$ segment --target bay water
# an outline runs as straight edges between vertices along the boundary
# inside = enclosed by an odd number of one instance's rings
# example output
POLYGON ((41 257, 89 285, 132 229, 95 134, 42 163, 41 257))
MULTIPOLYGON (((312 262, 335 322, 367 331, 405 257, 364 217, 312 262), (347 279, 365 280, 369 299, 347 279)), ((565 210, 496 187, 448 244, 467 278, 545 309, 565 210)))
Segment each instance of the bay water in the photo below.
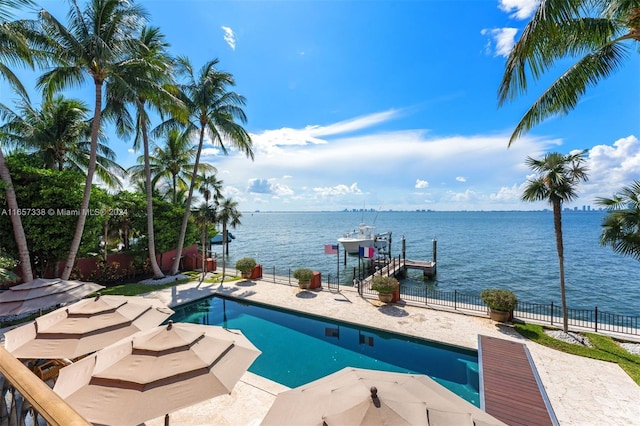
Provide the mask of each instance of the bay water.
MULTIPOLYGON (((520 300, 532 303, 554 303, 560 305, 559 270, 552 211, 508 211, 464 212, 412 211, 346 212, 244 212, 237 227, 229 229, 236 238, 229 245, 228 265, 233 266, 236 260, 246 256, 253 257, 263 266, 265 276, 274 273, 285 276, 298 267, 307 267, 322 273, 323 281, 330 273, 333 277, 339 272, 341 284, 351 285, 358 258, 349 256, 345 266, 341 245, 339 256, 324 254, 324 244, 335 244, 345 232, 355 230, 361 222, 376 226, 376 232, 392 231, 391 255, 397 258, 404 243, 406 258, 413 260, 433 260, 433 240, 437 240, 437 273, 435 279, 424 281, 421 271, 410 271, 402 285, 431 286, 443 291, 477 294, 484 288, 505 288, 514 291, 520 300)), ((563 225, 566 293, 568 306, 575 309, 597 309, 619 314, 640 315, 640 289, 638 281, 640 261, 614 253, 611 248, 600 246, 601 223, 606 213, 601 211, 563 211, 563 225)), ((221 246, 214 246, 219 266, 222 259, 221 246)))

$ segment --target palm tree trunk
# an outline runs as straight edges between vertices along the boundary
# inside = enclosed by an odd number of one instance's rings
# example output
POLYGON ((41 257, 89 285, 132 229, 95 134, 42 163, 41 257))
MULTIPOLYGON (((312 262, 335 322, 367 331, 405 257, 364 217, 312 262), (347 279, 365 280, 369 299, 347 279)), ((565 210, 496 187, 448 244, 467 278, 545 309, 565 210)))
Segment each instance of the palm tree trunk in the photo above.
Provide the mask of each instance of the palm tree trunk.
MULTIPOLYGON (((12 224, 14 236, 18 248, 19 258, 21 265, 21 273, 23 280, 27 282, 33 280, 33 275, 31 267, 31 261, 25 234, 20 215, 15 214, 11 214, 10 219, 12 224)), ((11 212, 18 212, 18 205, 10 173, 6 166, 4 156, 0 147, 0 176, 6 187, 5 191, 7 199, 7 205, 11 212)))
POLYGON ((225 283, 224 282, 226 271, 226 261, 225 248, 228 243, 227 242, 227 227, 226 223, 223 223, 222 242, 222 273, 221 284, 225 283))
MULTIPOLYGON (((182 222, 179 236, 178 245, 176 249, 176 256, 171 269, 171 275, 177 275, 182 254, 188 220, 191 213, 190 208, 198 170, 200 157, 203 145, 205 132, 205 128, 203 125, 200 130, 200 134, 199 143, 195 159, 193 172, 191 178, 188 194, 185 205, 185 211, 182 222)), ((174 197, 175 195, 175 189, 174 191, 174 197)))
POLYGON ((91 133, 91 142, 89 162, 87 169, 87 173, 82 203, 81 204, 80 213, 66 263, 61 276, 62 280, 68 280, 72 271, 81 242, 83 233, 91 194, 93 177, 95 172, 96 164, 96 158, 102 107, 102 82, 95 81, 95 108, 91 133))
POLYGON ((562 309, 563 313, 563 330, 566 334, 568 331, 568 312, 566 300, 565 287, 564 265, 563 242, 561 208, 562 207, 560 201, 554 201, 553 204, 554 226, 556 239, 556 244, 559 262, 560 284, 562 309))
POLYGON ((146 194, 147 229, 148 251, 150 262, 154 277, 158 279, 163 278, 164 276, 157 262, 156 256, 154 227, 153 214, 153 196, 152 198, 153 189, 151 183, 151 176, 149 156, 149 144, 146 125, 145 121, 143 119, 141 125, 142 129, 144 162, 145 172, 146 194))

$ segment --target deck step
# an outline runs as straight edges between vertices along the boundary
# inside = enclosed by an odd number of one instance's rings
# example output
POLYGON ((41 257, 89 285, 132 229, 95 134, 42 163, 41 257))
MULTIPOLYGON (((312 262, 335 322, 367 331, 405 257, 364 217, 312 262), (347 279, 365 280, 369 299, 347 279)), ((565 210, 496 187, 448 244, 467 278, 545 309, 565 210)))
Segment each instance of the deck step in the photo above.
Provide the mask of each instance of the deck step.
POLYGON ((481 409, 512 426, 520 425, 535 426, 559 425, 526 345, 514 341, 479 335, 478 352, 480 371, 481 409))

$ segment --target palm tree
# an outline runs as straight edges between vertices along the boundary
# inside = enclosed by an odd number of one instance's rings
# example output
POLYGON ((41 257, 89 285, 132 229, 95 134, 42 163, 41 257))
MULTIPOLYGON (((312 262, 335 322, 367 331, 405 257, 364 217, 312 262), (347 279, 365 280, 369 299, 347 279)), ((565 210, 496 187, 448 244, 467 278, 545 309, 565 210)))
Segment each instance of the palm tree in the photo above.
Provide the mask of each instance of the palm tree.
MULTIPOLYGON (((212 143, 218 146, 224 154, 228 154, 227 144, 231 145, 253 160, 252 142, 248 133, 236 120, 246 123, 246 116, 241 107, 245 104, 245 98, 237 93, 227 90, 228 86, 234 86, 235 82, 231 74, 219 71, 215 68, 218 63, 217 59, 207 62, 196 76, 188 59, 180 56, 177 60, 177 68, 179 73, 186 78, 186 82, 178 85, 184 103, 188 112, 187 131, 191 133, 199 132, 199 141, 192 176, 187 197, 185 214, 183 218, 177 247, 176 259, 172 267, 171 274, 177 274, 185 237, 187 225, 190 213, 190 207, 199 166, 204 139, 207 134, 211 139, 212 143)), ((180 125, 179 121, 174 118, 163 123, 160 127, 174 127, 180 125)))
POLYGON ((223 253, 222 260, 223 269, 222 276, 222 283, 224 280, 226 269, 225 257, 229 255, 228 240, 228 225, 235 229, 241 223, 240 219, 242 215, 240 211, 237 210, 238 203, 230 198, 224 198, 220 200, 217 208, 218 212, 217 218, 218 222, 222 224, 222 249, 223 253))
MULTIPOLYGON (((7 64, 26 64, 33 67, 34 55, 22 31, 24 27, 19 23, 9 21, 13 18, 12 9, 24 6, 29 6, 35 4, 30 0, 5 0, 0 5, 0 76, 7 80, 14 89, 22 96, 27 96, 24 87, 7 64)), ((18 249, 18 255, 20 260, 22 279, 30 282, 33 278, 30 254, 20 215, 10 215, 14 236, 18 249)), ((6 166, 1 144, 0 146, 0 178, 4 183, 8 209, 12 211, 18 211, 18 205, 10 173, 6 166)))
POLYGON ((216 210, 210 206, 206 201, 191 212, 197 227, 200 231, 201 243, 203 252, 202 267, 203 274, 202 277, 204 278, 207 271, 206 268, 207 252, 208 240, 207 235, 210 224, 216 221, 216 210))
POLYGON ((634 0, 542 0, 530 21, 508 57, 498 96, 500 106, 526 92, 528 85, 528 71, 534 81, 539 79, 554 65, 568 56, 577 57, 577 61, 544 91, 519 121, 509 141, 509 146, 520 136, 548 118, 560 114, 566 114, 575 108, 580 98, 589 86, 593 86, 623 66, 624 60, 635 42, 640 41, 640 3, 634 0))
POLYGON ((522 195, 522 200, 531 202, 540 201, 547 201, 552 205, 553 211, 556 246, 559 262, 560 286, 563 316, 563 332, 568 333, 568 316, 565 291, 564 262, 564 255, 562 225, 562 203, 574 200, 577 196, 576 188, 577 183, 588 181, 587 170, 584 165, 586 150, 566 155, 558 153, 549 153, 539 160, 527 156, 526 163, 537 175, 534 179, 529 179, 522 195))
POLYGON ((147 107, 161 113, 168 105, 181 103, 166 89, 172 84, 171 69, 171 60, 167 51, 169 45, 164 40, 164 36, 157 27, 144 27, 141 32, 137 57, 145 60, 140 63, 134 63, 129 70, 132 77, 125 79, 128 83, 123 85, 121 80, 117 80, 107 83, 107 107, 104 115, 115 118, 117 131, 120 135, 124 136, 135 133, 134 148, 139 149, 142 141, 143 149, 143 168, 139 171, 144 173, 147 207, 147 233, 148 249, 151 267, 155 278, 163 278, 164 276, 156 260, 155 240, 153 224, 153 186, 151 182, 151 173, 148 130, 150 121, 147 111, 147 107), (135 120, 127 109, 128 104, 134 107, 135 113, 135 120))
MULTIPOLYGON (((150 163, 151 187, 155 188, 158 182, 168 182, 169 186, 168 192, 174 205, 178 203, 178 198, 182 190, 186 190, 189 186, 190 172, 194 166, 194 158, 196 154, 196 147, 191 145, 188 132, 181 131, 176 128, 166 130, 165 135, 164 146, 154 145, 153 154, 149 159, 150 163)), ((141 164, 132 166, 129 171, 133 178, 142 178, 144 175, 144 166, 141 164)), ((208 171, 215 170, 209 164, 203 164, 202 168, 208 171)), ((138 163, 144 163, 144 156, 139 156, 138 163)), ((163 133, 154 131, 158 137, 163 133)))
POLYGON ((631 185, 624 187, 611 198, 597 198, 596 204, 606 207, 609 212, 603 221, 603 228, 600 241, 603 246, 609 245, 617 253, 628 256, 640 261, 640 180, 635 180, 631 185))
MULTIPOLYGON (((75 99, 68 99, 60 95, 50 99, 44 99, 41 110, 34 108, 26 98, 19 103, 19 113, 14 113, 3 105, 0 105, 6 116, 10 117, 10 121, 4 126, 6 142, 11 145, 24 149, 34 157, 40 158, 46 168, 56 170, 72 170, 86 173, 90 154, 90 139, 91 124, 88 119, 89 107, 82 101, 75 99)), ((125 175, 125 170, 115 162, 116 154, 105 144, 106 139, 101 132, 98 147, 98 152, 96 158, 96 173, 103 183, 112 188, 119 188, 121 184, 119 178, 125 175)))
MULTIPOLYGON (((199 186, 198 190, 204 196, 204 205, 209 209, 209 201, 212 197, 215 204, 222 196, 222 185, 223 181, 218 179, 215 174, 211 175, 204 174, 198 175, 197 182, 199 186)), ((207 252, 209 245, 210 244, 203 245, 203 254, 206 259, 207 256, 207 252)), ((208 241, 208 236, 206 230, 209 227, 205 227, 204 241, 208 241)))
MULTIPOLYGON (((41 48, 50 54, 59 65, 42 75, 38 81, 38 86, 43 87, 45 95, 50 96, 66 87, 81 85, 88 75, 94 83, 95 99, 90 142, 90 153, 84 192, 80 210, 87 211, 96 164, 96 158, 101 122, 103 87, 106 80, 118 78, 124 79, 128 75, 126 71, 136 59, 135 50, 131 47, 136 45, 141 23, 146 16, 143 9, 131 3, 118 0, 88 0, 83 11, 76 0, 70 0, 69 22, 68 29, 46 10, 40 12, 42 31, 47 37, 41 48)), ((72 270, 81 240, 87 215, 80 214, 67 260, 61 278, 68 279, 72 270)))
POLYGON ((0 76, 6 80, 20 96, 26 96, 26 90, 18 78, 14 73, 9 66, 11 64, 26 65, 33 67, 34 61, 38 59, 38 54, 31 49, 26 34, 28 30, 26 21, 11 21, 14 17, 13 9, 33 6, 36 4, 31 0, 3 0, 0 4, 0 76))

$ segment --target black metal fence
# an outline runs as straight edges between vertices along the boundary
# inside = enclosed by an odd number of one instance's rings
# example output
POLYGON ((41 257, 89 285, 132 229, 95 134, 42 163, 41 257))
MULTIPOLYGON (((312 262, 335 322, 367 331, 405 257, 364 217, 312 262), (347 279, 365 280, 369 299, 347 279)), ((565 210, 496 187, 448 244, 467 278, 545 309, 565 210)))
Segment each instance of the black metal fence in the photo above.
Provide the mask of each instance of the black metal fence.
MULTIPOLYGON (((488 311, 479 294, 472 294, 455 291, 449 292, 430 288, 426 287, 401 286, 400 295, 401 299, 412 304, 442 306, 455 310, 487 313, 488 311)), ((596 307, 592 309, 568 309, 568 325, 585 329, 640 336, 640 316, 618 314, 600 310, 596 307)), ((563 321, 562 308, 552 302, 548 304, 532 303, 520 300, 516 309, 513 313, 513 317, 522 320, 531 320, 557 326, 562 325, 563 321)), ((297 281, 293 277, 291 268, 279 269, 275 267, 263 268, 263 279, 280 284, 291 285, 297 285, 297 281)), ((362 271, 354 276, 354 285, 360 294, 367 297, 377 297, 377 292, 370 289, 368 285, 364 285, 363 280, 357 278, 366 276, 362 271)), ((340 290, 339 277, 330 274, 323 278, 323 285, 327 286, 329 290, 340 290)))
MULTIPOLYGON (((633 335, 640 335, 640 316, 617 314, 600 310, 596 307, 592 309, 576 309, 568 308, 568 324, 571 326, 594 330, 595 332, 604 331, 633 335)), ((456 291, 447 292, 425 287, 401 287, 400 296, 402 300, 419 304, 443 306, 457 310, 473 311, 487 313, 487 308, 479 295, 464 293, 456 291)), ((519 301, 516 309, 513 313, 514 318, 531 320, 560 326, 563 322, 562 308, 554 303, 546 304, 541 304, 519 301)), ((378 293, 363 285, 358 291, 363 295, 374 297, 378 293)))

